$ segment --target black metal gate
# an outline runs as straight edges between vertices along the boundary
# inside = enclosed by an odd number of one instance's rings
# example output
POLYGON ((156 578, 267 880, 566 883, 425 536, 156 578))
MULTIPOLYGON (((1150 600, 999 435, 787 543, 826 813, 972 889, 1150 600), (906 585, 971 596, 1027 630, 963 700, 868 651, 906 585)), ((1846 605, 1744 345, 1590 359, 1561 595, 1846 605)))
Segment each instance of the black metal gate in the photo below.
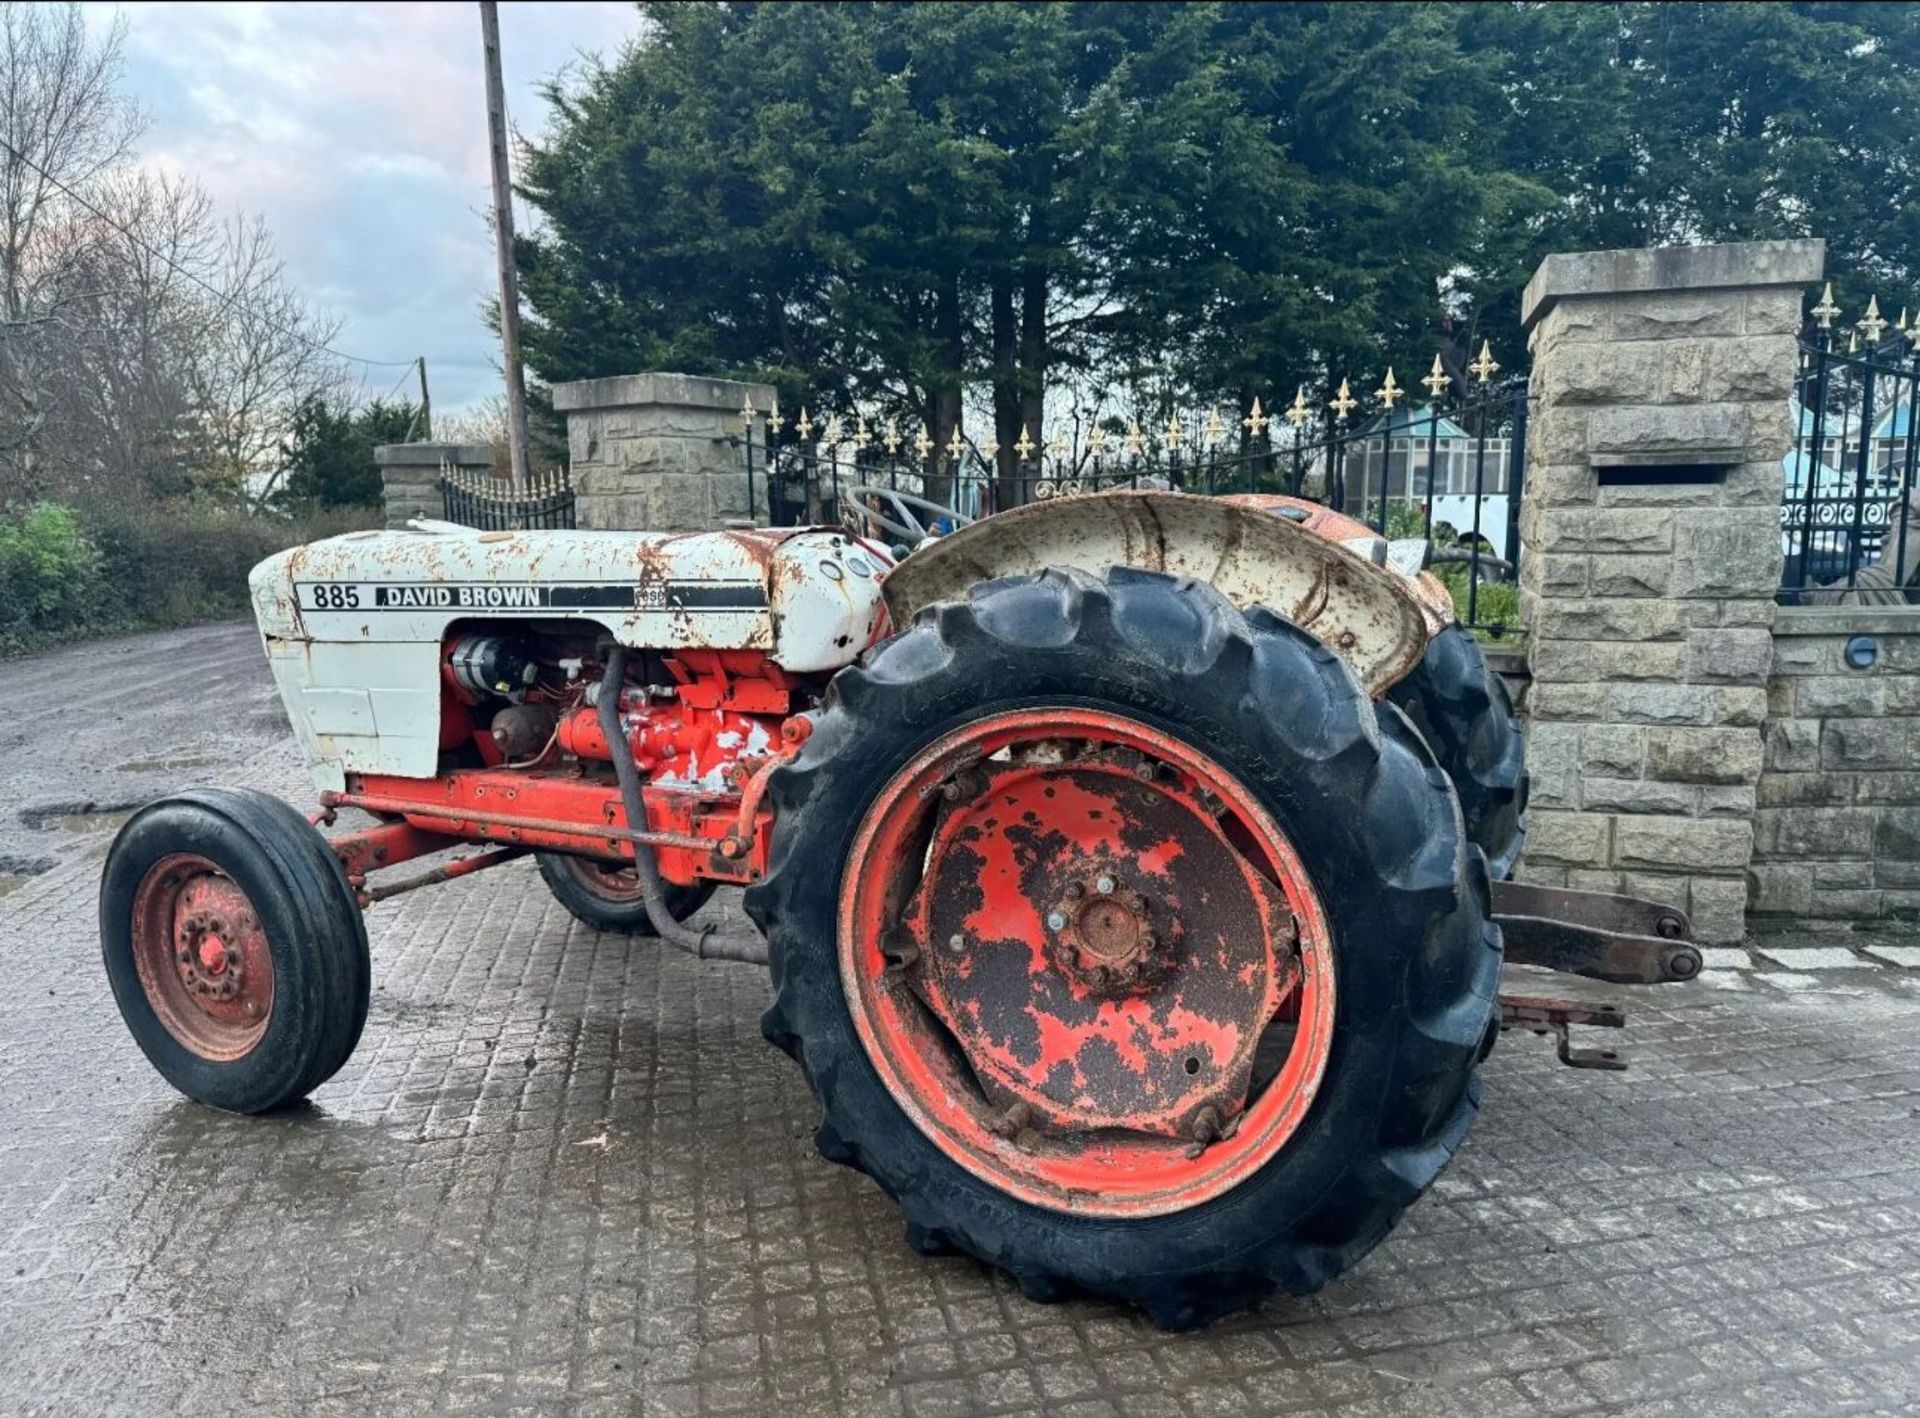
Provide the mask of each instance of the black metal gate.
POLYGON ((506 482, 484 475, 477 476, 444 466, 440 479, 443 515, 447 521, 486 530, 572 529, 576 524, 575 496, 568 473, 560 469, 538 475, 530 487, 515 491, 506 482))
POLYGON ((1916 398, 1920 396, 1920 329, 1887 323, 1874 301, 1842 349, 1833 332, 1835 308, 1830 286, 1813 312, 1817 328, 1803 341, 1793 409, 1794 440, 1788 457, 1780 519, 1784 565, 1780 600, 1789 604, 1837 599, 1848 593, 1885 603, 1920 602, 1920 555, 1916 479, 1920 445, 1915 436, 1916 398))
POLYGON ((1465 398, 1442 399, 1453 383, 1436 369, 1426 382, 1435 400, 1422 407, 1401 407, 1408 394, 1388 375, 1366 411, 1345 382, 1324 405, 1309 404, 1303 393, 1276 416, 1256 402, 1237 415, 1217 409, 1146 426, 1126 418, 1093 419, 1039 442, 1023 430, 1008 460, 991 440, 983 443, 956 431, 942 448, 924 431, 904 440, 894 420, 834 416, 817 423, 805 408, 794 420, 755 411, 742 444, 753 513, 763 492, 771 525, 840 524, 856 507, 901 496, 975 518, 1027 502, 1118 489, 1168 489, 1203 495, 1281 493, 1327 503, 1390 537, 1426 537, 1435 543, 1435 573, 1450 586, 1464 622, 1498 637, 1518 628, 1519 520, 1529 395, 1524 375, 1494 380, 1498 367, 1484 349, 1465 398))

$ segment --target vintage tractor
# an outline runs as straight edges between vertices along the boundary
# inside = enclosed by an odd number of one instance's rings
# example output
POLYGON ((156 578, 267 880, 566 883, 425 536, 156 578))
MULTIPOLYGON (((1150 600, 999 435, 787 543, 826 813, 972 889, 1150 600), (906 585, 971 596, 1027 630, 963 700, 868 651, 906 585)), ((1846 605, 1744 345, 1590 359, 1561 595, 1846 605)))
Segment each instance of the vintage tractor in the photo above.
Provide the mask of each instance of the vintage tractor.
MULTIPOLYGON (((898 563, 879 542, 833 528, 696 533, 478 532, 436 524, 334 538, 271 557, 250 578, 268 659, 321 793, 313 820, 263 793, 210 788, 151 803, 126 823, 107 858, 100 901, 105 965, 127 1026, 158 1071, 193 1099, 248 1113, 300 1099, 343 1066, 367 1019, 370 961, 363 906, 531 853, 557 901, 588 925, 772 968, 765 1035, 798 1061, 821 1103, 820 1150, 869 1174, 902 1208, 914 1248, 965 1250, 1007 1271, 1035 1298, 1085 1290, 1139 1304, 1165 1326, 1195 1325, 1275 1290, 1309 1293, 1374 1246, 1458 1148, 1478 1103, 1475 1068, 1496 1038, 1503 921, 1509 956, 1622 982, 1685 978, 1700 967, 1682 913, 1643 903, 1495 883, 1519 850, 1525 801, 1522 743, 1507 698, 1439 587, 1363 526, 1303 502, 1108 493, 1024 507, 959 530, 898 563), (764 939, 683 925, 721 884, 740 886, 764 939), (350 808, 370 824, 322 836, 350 808)), ((1567 1050, 1567 1022, 1618 1023, 1617 1011, 1532 999, 1510 1004, 1509 1021, 1556 1033, 1570 1062, 1615 1062, 1567 1050)))

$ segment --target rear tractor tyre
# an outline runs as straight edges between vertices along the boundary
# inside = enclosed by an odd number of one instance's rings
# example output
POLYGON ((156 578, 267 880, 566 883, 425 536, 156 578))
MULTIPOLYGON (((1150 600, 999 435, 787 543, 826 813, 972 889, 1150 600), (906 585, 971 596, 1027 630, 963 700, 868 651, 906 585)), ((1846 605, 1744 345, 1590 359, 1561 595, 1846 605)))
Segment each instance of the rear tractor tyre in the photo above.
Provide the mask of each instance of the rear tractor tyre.
POLYGON ((178 1090, 201 1103, 239 1113, 259 1113, 301 1098, 332 1076, 348 1059, 365 1025, 370 992, 370 957, 362 915, 344 870, 320 833, 292 807, 269 795, 247 790, 201 789, 150 804, 131 817, 111 846, 101 883, 100 926, 105 969, 122 1017, 148 1060, 178 1090))
POLYGON ((940 604, 833 681, 804 749, 772 777, 770 867, 745 904, 769 937, 775 997, 762 1028, 800 1063, 825 1112, 815 1140, 829 1158, 867 1172, 900 1206, 915 1250, 962 1249, 1008 1272, 1033 1299, 1084 1291, 1139 1305, 1166 1328, 1192 1327, 1279 1290, 1308 1294, 1371 1250, 1453 1155, 1478 1105, 1474 1068, 1493 1008, 1501 952, 1481 854, 1469 850, 1449 783, 1400 711, 1371 703, 1338 656, 1271 611, 1239 612, 1207 585, 1121 567, 1099 578, 1060 569, 979 584, 964 603, 940 604))
POLYGON ((1523 732, 1503 679, 1489 667, 1477 642, 1466 627, 1453 623, 1432 639, 1416 669, 1388 690, 1385 697, 1402 709, 1424 738, 1458 794, 1468 837, 1485 853, 1493 878, 1503 880, 1511 874, 1525 841, 1529 787, 1523 732))
MULTIPOLYGON (((577 921, 602 932, 653 937, 655 930, 647 914, 634 865, 554 852, 536 853, 539 872, 554 897, 577 921)), ((675 921, 686 921, 706 903, 716 887, 710 881, 688 885, 665 884, 665 900, 675 921)))

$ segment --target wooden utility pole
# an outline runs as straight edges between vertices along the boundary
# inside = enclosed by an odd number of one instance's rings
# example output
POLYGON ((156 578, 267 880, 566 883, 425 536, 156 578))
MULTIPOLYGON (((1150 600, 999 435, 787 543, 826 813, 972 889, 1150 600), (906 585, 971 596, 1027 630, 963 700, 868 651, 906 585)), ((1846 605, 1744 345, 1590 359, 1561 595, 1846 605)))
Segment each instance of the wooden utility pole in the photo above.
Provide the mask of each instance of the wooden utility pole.
POLYGON ((492 0, 480 0, 485 66, 489 138, 493 188, 494 222, 500 289, 500 323, 503 342, 512 480, 517 489, 531 486, 528 423, 521 357, 517 282, 513 253, 514 236, 497 6, 492 0))
POLYGON ((417 365, 420 399, 420 413, 421 441, 432 442, 432 413, 425 356, 418 356, 417 365))

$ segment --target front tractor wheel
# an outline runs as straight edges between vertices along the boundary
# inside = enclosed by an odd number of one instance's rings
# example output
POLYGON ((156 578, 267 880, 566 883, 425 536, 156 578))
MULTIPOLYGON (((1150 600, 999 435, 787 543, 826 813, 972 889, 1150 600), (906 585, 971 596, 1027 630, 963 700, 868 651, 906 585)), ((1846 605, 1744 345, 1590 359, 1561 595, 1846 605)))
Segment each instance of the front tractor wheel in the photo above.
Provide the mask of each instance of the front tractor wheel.
POLYGON ((1238 612, 1208 586, 1118 568, 1101 580, 1060 571, 982 584, 965 604, 941 605, 834 683, 806 747, 769 785, 776 816, 769 871, 746 902, 769 936, 777 996, 764 1027, 802 1065, 825 1109, 821 1150, 870 1173, 905 1210, 909 1241, 924 1250, 957 1246, 1006 1269, 1036 1298, 1082 1289, 1141 1304, 1165 1326, 1190 1327, 1280 1288, 1306 1294, 1372 1247, 1457 1148, 1476 1104, 1471 1076, 1498 982, 1499 936, 1488 922, 1484 865, 1467 845, 1446 779, 1398 710, 1374 707, 1336 655, 1267 611, 1238 612))
MULTIPOLYGON (((557 902, 582 924, 603 932, 641 936, 657 934, 647 914, 637 869, 632 862, 616 862, 556 852, 536 853, 539 873, 557 902)), ((716 887, 709 881, 686 885, 664 883, 667 908, 675 921, 685 921, 705 905, 716 887)))
POLYGON ((293 807, 264 793, 209 788, 152 803, 133 816, 112 843, 101 882, 100 923, 104 964, 117 1004, 137 1044, 167 1081, 195 1100, 233 1112, 259 1113, 305 1096, 341 1068, 357 1042, 369 1009, 370 971, 367 936, 351 885, 325 839, 293 807))

